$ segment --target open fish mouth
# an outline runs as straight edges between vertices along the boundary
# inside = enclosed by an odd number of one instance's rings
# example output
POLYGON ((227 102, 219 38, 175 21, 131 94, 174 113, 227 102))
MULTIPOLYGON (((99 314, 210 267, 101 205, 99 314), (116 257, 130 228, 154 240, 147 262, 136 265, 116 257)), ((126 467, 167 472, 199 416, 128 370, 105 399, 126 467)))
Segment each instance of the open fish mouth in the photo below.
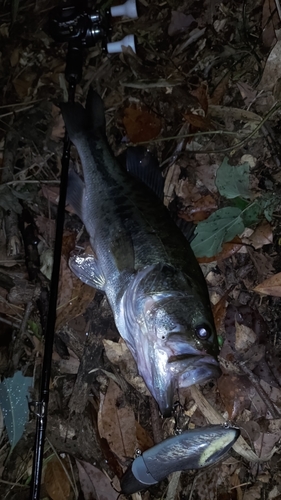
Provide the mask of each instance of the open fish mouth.
POLYGON ((198 355, 174 356, 168 360, 164 373, 162 374, 155 369, 153 375, 153 381, 151 391, 159 406, 160 410, 164 417, 170 416, 172 412, 174 396, 177 389, 188 387, 194 384, 204 383, 212 379, 216 379, 222 374, 217 360, 211 356, 202 354, 198 355))

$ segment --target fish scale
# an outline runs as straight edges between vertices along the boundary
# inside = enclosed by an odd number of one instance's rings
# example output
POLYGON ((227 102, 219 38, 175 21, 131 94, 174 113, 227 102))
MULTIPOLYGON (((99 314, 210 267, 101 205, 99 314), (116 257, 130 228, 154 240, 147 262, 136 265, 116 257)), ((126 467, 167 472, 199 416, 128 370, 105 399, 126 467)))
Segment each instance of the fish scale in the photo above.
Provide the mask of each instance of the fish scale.
MULTIPOLYGON (((145 173, 138 167, 142 162, 135 161, 133 170, 135 178, 120 166, 109 147, 105 134, 103 102, 98 95, 90 88, 85 109, 79 103, 62 105, 62 111, 68 133, 78 151, 83 168, 84 184, 73 171, 69 175, 68 200, 85 225, 95 254, 72 256, 69 263, 72 270, 81 280, 105 292, 113 312, 116 326, 133 354, 140 374, 157 402, 163 415, 170 415, 172 408, 175 389, 220 376, 220 371, 217 360, 218 346, 214 323, 206 284, 200 267, 185 237, 171 218, 167 209, 151 189, 155 173, 146 171, 152 167, 147 163, 145 173)), ((155 192, 159 192, 159 187, 155 186, 155 192)))

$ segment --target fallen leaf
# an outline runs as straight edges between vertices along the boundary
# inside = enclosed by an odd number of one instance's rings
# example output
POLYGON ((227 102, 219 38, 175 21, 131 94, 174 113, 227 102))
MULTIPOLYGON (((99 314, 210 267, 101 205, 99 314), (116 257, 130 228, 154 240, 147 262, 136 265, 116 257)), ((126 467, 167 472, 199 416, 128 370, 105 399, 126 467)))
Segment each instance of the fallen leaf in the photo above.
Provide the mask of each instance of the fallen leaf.
POLYGON ((213 128, 210 118, 189 112, 188 112, 183 115, 185 120, 196 129, 199 130, 207 131, 213 128))
POLYGON ((154 446, 154 443, 152 439, 146 430, 140 425, 138 421, 136 421, 136 431, 137 445, 139 449, 143 452, 147 450, 154 446))
POLYGON ((126 133, 130 141, 134 143, 145 141, 149 141, 157 137, 161 131, 162 125, 160 120, 155 114, 151 112, 145 107, 137 108, 132 106, 125 109, 124 112, 123 123, 126 130, 126 133))
POLYGON ((182 218, 188 221, 198 222, 204 220, 209 217, 209 215, 217 209, 217 202, 211 194, 207 194, 209 195, 199 197, 199 200, 195 201, 191 204, 191 199, 186 208, 184 213, 182 212, 178 215, 182 218))
POLYGON ((103 342, 104 347, 107 358, 115 365, 117 366, 121 374, 129 384, 131 384, 137 391, 146 396, 150 396, 150 393, 147 388, 142 377, 138 373, 137 367, 135 361, 124 340, 120 338, 118 343, 110 340, 104 339, 103 342))
POLYGON ((137 447, 136 432, 135 418, 133 410, 126 402, 123 393, 117 384, 110 378, 106 394, 105 396, 101 395, 100 400, 100 406, 98 416, 98 427, 100 436, 106 439, 112 451, 118 456, 120 460, 124 460, 124 457, 133 457, 137 447))
POLYGON ((270 277, 254 288, 254 291, 259 293, 261 294, 274 296, 279 297, 281 297, 281 273, 278 273, 270 277))
POLYGON ((216 330, 219 336, 223 331, 224 333, 225 326, 224 328, 224 324, 226 313, 226 305, 228 294, 228 290, 215 305, 212 309, 215 323, 216 330))
POLYGON ((194 17, 190 14, 187 15, 181 12, 177 11, 172 11, 171 16, 171 21, 168 27, 168 34, 169 36, 173 36, 178 34, 183 31, 185 31, 190 27, 192 23, 196 23, 194 17))
MULTIPOLYGON (((42 185, 41 190, 38 195, 42 194, 47 200, 56 205, 58 205, 60 189, 59 187, 53 186, 42 185)), ((68 203, 65 208, 68 212, 73 214, 75 213, 71 206, 68 203)))
POLYGON ((201 82, 201 84, 194 90, 189 92, 192 96, 196 97, 201 107, 205 114, 205 116, 207 116, 208 110, 208 87, 207 83, 203 82, 201 82))
POLYGON ((265 47, 270 48, 276 38, 276 31, 279 27, 279 23, 280 21, 278 12, 276 8, 276 4, 275 0, 264 0, 263 6, 262 17, 262 40, 265 47))
POLYGON ((201 257, 197 258, 198 262, 204 264, 202 263, 207 263, 215 261, 221 261, 228 258, 238 252, 243 246, 243 244, 238 236, 236 236, 232 241, 224 243, 222 246, 222 250, 216 255, 212 257, 201 257))
POLYGON ((229 420, 233 420, 239 416, 245 408, 249 408, 251 401, 251 394, 250 390, 252 386, 248 379, 248 377, 243 375, 242 376, 231 374, 233 375, 223 374, 218 380, 218 387, 220 396, 227 411, 229 416, 229 420))
POLYGON ((16 79, 13 81, 13 85, 18 96, 22 100, 29 95, 30 95, 32 89, 32 85, 35 80, 36 80, 37 76, 37 72, 33 71, 29 68, 28 68, 22 73, 20 73, 21 77, 16 79))
POLYGON ((240 81, 236 84, 244 101, 244 102, 247 107, 252 104, 255 99, 257 95, 257 90, 253 89, 250 85, 245 82, 240 81))
POLYGON ((226 92, 228 88, 228 84, 230 76, 229 71, 220 81, 219 83, 214 90, 214 91, 209 101, 211 105, 217 105, 221 103, 226 92))
POLYGON ((257 88, 258 90, 262 90, 264 92, 273 90, 274 86, 281 76, 281 68, 279 63, 281 55, 281 40, 279 40, 274 46, 271 51, 267 59, 262 76, 261 80, 257 88))
POLYGON ((243 243, 250 245, 251 245, 256 249, 262 248, 264 245, 271 244, 273 241, 273 234, 271 226, 268 222, 265 221, 260 224, 257 227, 249 237, 243 238, 242 239, 243 243))
POLYGON ((52 109, 53 123, 51 134, 51 139, 57 142, 61 141, 61 139, 63 139, 65 135, 65 127, 60 108, 56 107, 53 103, 52 105, 52 109))
POLYGON ((79 479, 84 500, 116 500, 119 495, 119 493, 113 489, 110 479, 101 471, 97 468, 92 465, 84 461, 76 460, 76 464, 78 469, 79 479))
POLYGON ((35 218, 35 222, 39 232, 43 237, 47 244, 51 246, 53 243, 55 239, 56 223, 54 219, 52 219, 39 215, 35 218))
POLYGON ((235 349, 238 351, 244 351, 246 350, 253 345, 257 339, 257 335, 255 333, 252 328, 249 327, 242 323, 237 323, 239 322, 235 321, 236 334, 235 349))
POLYGON ((273 261, 274 261, 273 257, 268 254, 263 253, 259 252, 248 246, 247 248, 247 252, 249 255, 257 271, 257 277, 260 277, 260 280, 264 279, 264 278, 269 276, 274 273, 275 269, 273 265, 273 261))
POLYGON ((87 308, 94 298, 96 291, 94 288, 84 283, 74 275, 68 266, 68 260, 63 254, 61 258, 60 277, 58 295, 56 329, 58 329, 63 324, 84 313, 87 308))
POLYGON ((52 500, 68 500, 70 497, 70 484, 67 476, 60 462, 56 456, 54 459, 47 463, 44 473, 44 484, 48 494, 52 500))
POLYGON ((11 67, 15 67, 18 64, 19 60, 19 54, 20 56, 19 48, 15 48, 12 52, 10 56, 10 61, 11 67))

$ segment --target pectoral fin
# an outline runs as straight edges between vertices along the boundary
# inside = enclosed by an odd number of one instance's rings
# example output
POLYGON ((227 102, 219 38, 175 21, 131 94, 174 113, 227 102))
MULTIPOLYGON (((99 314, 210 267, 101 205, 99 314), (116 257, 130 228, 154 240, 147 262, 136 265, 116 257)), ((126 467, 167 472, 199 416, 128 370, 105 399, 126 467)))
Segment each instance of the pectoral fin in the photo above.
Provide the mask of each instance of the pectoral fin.
POLYGON ((85 254, 80 255, 74 255, 70 257, 69 262, 69 267, 80 280, 89 285, 99 290, 103 291, 106 283, 105 278, 99 266, 97 259, 93 255, 85 254))

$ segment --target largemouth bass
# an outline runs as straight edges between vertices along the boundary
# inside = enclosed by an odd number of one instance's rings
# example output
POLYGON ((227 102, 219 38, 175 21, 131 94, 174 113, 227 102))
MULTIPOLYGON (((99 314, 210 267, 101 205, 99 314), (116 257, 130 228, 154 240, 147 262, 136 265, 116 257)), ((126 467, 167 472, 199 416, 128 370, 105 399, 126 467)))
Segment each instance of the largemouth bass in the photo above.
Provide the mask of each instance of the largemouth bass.
MULTIPOLYGON (((187 241, 158 197, 141 181, 137 180, 119 165, 108 144, 105 133, 105 117, 102 99, 91 89, 87 97, 86 108, 78 103, 64 103, 61 107, 67 131, 80 156, 83 169, 84 183, 73 171, 69 173, 68 200, 86 227, 94 255, 78 255, 70 258, 69 267, 84 282, 105 292, 113 312, 116 326, 132 353, 140 373, 164 416, 171 415, 174 393, 177 388, 189 386, 219 376, 220 371, 217 359, 218 343, 206 284, 200 267, 187 241)), ((149 183, 152 188, 154 173, 149 183)), ((139 177, 144 178, 140 168, 139 177)), ((135 165, 134 176, 138 173, 135 165)))

